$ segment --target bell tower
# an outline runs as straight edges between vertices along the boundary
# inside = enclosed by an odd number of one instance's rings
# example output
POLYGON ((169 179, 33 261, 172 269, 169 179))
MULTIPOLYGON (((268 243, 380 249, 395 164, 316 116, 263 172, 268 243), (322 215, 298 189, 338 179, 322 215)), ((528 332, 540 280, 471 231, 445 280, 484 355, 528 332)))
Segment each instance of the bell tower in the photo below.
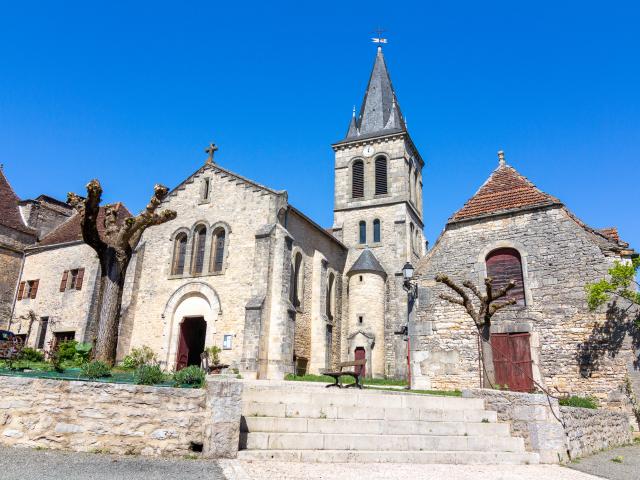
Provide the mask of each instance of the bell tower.
MULTIPOLYGON (((402 287, 402 267, 407 260, 415 265, 425 251, 423 230, 422 181, 423 160, 409 134, 391 81, 382 50, 379 46, 359 114, 354 110, 345 138, 332 145, 335 155, 335 187, 333 232, 349 249, 346 270, 350 269, 366 249, 371 252, 386 274, 385 295, 380 300, 384 303, 384 339, 375 339, 376 348, 384 346, 385 375, 403 377, 406 370, 406 346, 403 338, 395 334, 406 322, 407 296, 402 287)), ((350 358, 352 352, 343 352, 343 356, 350 358)), ((349 317, 360 313, 348 312, 349 317)))

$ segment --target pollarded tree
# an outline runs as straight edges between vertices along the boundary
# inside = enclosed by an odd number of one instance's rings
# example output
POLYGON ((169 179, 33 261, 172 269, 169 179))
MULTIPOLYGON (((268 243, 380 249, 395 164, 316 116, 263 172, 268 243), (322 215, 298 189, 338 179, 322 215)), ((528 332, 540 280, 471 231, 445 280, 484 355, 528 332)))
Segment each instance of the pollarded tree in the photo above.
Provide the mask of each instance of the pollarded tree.
POLYGON ((122 298, 126 273, 132 255, 144 232, 149 227, 162 224, 176 218, 176 212, 171 210, 156 211, 168 193, 168 188, 161 185, 155 185, 153 195, 145 210, 136 216, 126 218, 122 223, 118 221, 116 208, 109 206, 104 207, 104 228, 101 235, 98 225, 102 188, 98 180, 94 179, 87 184, 87 197, 83 198, 73 193, 68 193, 68 203, 77 210, 81 218, 81 229, 84 242, 96 251, 101 267, 97 303, 98 327, 95 350, 95 358, 111 365, 115 362, 122 298))

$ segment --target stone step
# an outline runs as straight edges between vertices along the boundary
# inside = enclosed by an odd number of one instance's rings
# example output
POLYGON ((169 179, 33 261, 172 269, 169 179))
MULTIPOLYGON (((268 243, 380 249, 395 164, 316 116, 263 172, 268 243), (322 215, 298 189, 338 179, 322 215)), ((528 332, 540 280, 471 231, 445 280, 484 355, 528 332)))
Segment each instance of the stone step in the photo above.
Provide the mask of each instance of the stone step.
POLYGON ((269 460, 289 462, 336 463, 403 463, 426 464, 539 464, 539 454, 528 452, 497 452, 475 451, 397 451, 311 450, 243 450, 238 453, 238 459, 246 461, 260 461, 269 460))
POLYGON ((371 407, 367 408, 348 406, 323 406, 302 404, 269 403, 250 401, 243 404, 243 416, 249 417, 312 418, 342 419, 385 420, 395 421, 399 420, 430 421, 463 421, 478 422, 487 421, 493 423, 497 422, 497 412, 478 409, 455 409, 451 410, 416 408, 387 408, 371 407))
POLYGON ((385 435, 450 435, 459 436, 470 435, 503 436, 508 437, 510 433, 510 424, 482 422, 417 421, 355 420, 320 418, 292 418, 249 416, 242 416, 242 430, 250 432, 297 433, 358 434, 385 435))
POLYGON ((242 434, 241 444, 250 450, 351 450, 382 451, 475 451, 498 452, 524 452, 524 440, 520 438, 497 436, 455 436, 433 435, 386 435, 350 434, 294 433, 275 433, 254 432, 242 434))
POLYGON ((247 388, 243 393, 243 402, 302 404, 325 407, 332 406, 348 406, 364 408, 409 408, 439 410, 481 410, 485 408, 484 399, 408 394, 396 392, 388 392, 347 389, 310 389, 297 391, 288 389, 260 388, 247 388))

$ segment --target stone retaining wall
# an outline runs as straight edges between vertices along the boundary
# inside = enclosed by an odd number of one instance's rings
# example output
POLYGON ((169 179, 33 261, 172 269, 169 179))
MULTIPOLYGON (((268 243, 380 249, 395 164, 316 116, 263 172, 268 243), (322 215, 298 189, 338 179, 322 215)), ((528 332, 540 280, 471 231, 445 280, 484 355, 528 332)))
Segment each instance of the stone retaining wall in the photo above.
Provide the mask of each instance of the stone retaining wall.
POLYGON ((632 433, 628 415, 622 412, 603 410, 596 410, 561 406, 560 410, 566 427, 566 432, 571 458, 583 457, 601 450, 628 444, 632 441, 632 433))
POLYGON ((123 454, 162 455, 185 455, 200 450, 204 456, 215 458, 231 458, 237 455, 241 405, 242 383, 228 378, 208 377, 206 389, 186 389, 91 382, 55 380, 2 376, 0 380, 0 443, 5 445, 83 451, 98 451, 123 454))
POLYGON ((511 435, 523 438, 528 451, 538 452, 542 463, 561 463, 605 449, 630 443, 632 438, 630 419, 628 413, 603 409, 590 409, 559 406, 558 401, 545 395, 485 389, 463 390, 463 397, 484 398, 486 402, 486 408, 498 412, 498 421, 511 423, 511 435))

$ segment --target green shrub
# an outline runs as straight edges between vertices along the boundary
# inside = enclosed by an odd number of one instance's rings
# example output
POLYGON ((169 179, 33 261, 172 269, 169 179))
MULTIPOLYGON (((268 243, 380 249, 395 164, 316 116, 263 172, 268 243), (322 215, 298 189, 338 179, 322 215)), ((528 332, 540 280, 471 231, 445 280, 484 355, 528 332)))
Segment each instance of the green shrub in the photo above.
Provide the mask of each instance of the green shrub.
POLYGON ((76 354, 76 346, 78 342, 75 340, 66 340, 58 343, 58 350, 60 361, 68 361, 73 360, 76 354))
POLYGON ((90 356, 93 346, 90 342, 78 342, 75 346, 75 355, 74 359, 80 363, 85 363, 89 361, 90 356))
POLYGON ((130 354, 124 357, 120 367, 127 369, 136 369, 143 365, 148 365, 157 363, 157 357, 154 351, 148 346, 145 345, 139 348, 133 348, 130 353, 130 354))
POLYGON ((26 347, 21 350, 19 357, 19 360, 34 362, 42 362, 44 359, 44 353, 38 350, 28 347, 26 347))
POLYGON ((206 374, 204 370, 198 366, 193 365, 182 369, 182 370, 176 372, 173 377, 174 383, 177 385, 189 385, 201 387, 204 385, 205 379, 206 374))
POLYGON ((135 372, 134 377, 136 384, 143 385, 152 385, 156 384, 161 383, 165 380, 165 376, 161 369, 159 365, 155 364, 142 364, 137 368, 135 372))
POLYGON ((220 354, 222 350, 217 346, 211 346, 204 349, 204 352, 208 355, 211 365, 220 365, 220 359, 219 354, 220 354))
POLYGON ((88 378, 95 379, 100 378, 107 377, 111 375, 111 371, 110 367, 106 364, 100 361, 95 361, 84 363, 81 367, 82 375, 88 378))
POLYGON ((559 399, 559 404, 562 406, 577 407, 591 409, 598 409, 598 403, 597 399, 593 397, 589 397, 571 396, 571 397, 559 399))

